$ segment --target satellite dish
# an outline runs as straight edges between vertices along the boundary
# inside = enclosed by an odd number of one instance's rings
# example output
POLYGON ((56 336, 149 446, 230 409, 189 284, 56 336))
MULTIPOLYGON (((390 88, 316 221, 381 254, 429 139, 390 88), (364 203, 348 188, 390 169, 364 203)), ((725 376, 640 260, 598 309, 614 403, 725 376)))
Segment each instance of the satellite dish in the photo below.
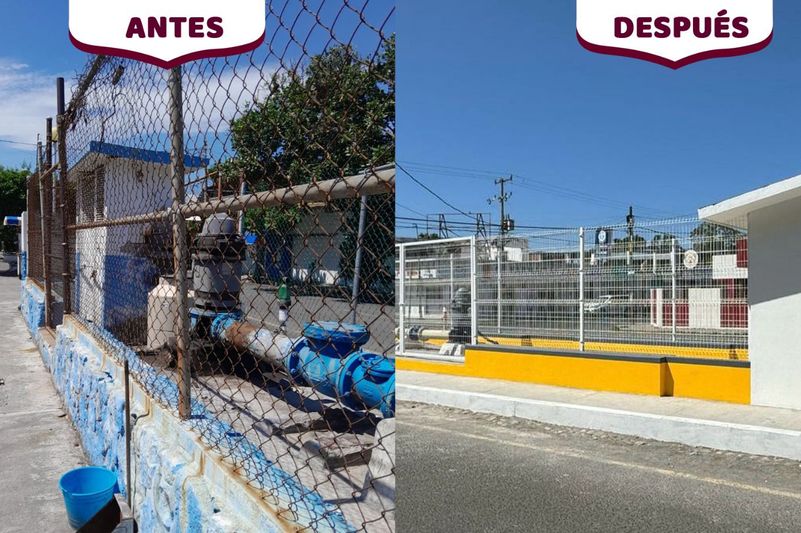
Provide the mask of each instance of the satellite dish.
POLYGON ((697 252, 693 250, 689 250, 684 253, 683 265, 689 270, 692 270, 698 265, 699 261, 699 256, 697 252))

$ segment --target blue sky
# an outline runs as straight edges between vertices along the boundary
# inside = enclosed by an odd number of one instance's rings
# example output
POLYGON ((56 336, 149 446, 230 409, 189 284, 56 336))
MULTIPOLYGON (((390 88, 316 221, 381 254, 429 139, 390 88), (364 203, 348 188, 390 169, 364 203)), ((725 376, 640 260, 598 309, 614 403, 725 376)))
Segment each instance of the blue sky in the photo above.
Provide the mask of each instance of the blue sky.
MULTIPOLYGON (((694 213, 699 207, 801 172, 801 3, 789 0, 776 0, 774 42, 765 50, 753 55, 706 61, 675 71, 646 62, 590 53, 581 48, 575 37, 575 1, 558 1, 400 0, 397 19, 398 39, 397 161, 461 211, 492 211, 497 222, 497 206, 488 206, 486 199, 495 193, 494 176, 515 174, 509 208, 518 225, 571 226, 624 222, 628 204, 635 204, 635 214, 653 218, 694 213)), ((398 217, 418 218, 426 214, 454 211, 399 172, 398 179, 398 217)), ((411 221, 399 222, 398 234, 412 235, 411 221)))
MULTIPOLYGON (((68 2, 64 0, 39 0, 35 2, 12 0, 4 3, 3 16, 0 25, 0 139, 13 141, 35 143, 37 133, 44 133, 46 116, 55 116, 56 98, 55 88, 57 76, 64 76, 70 83, 84 64, 86 55, 73 48, 69 40, 67 28, 67 12, 68 2)), ((33 163, 35 148, 0 142, 0 165, 17 166, 24 162, 33 163)))

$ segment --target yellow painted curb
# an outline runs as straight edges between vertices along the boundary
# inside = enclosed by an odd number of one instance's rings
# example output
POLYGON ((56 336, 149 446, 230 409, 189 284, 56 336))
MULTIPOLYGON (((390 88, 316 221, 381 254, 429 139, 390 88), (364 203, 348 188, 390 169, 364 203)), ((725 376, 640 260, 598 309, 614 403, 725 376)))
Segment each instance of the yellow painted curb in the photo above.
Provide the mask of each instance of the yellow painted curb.
POLYGON ((746 366, 730 366, 718 361, 680 360, 658 356, 576 353, 540 353, 530 348, 519 351, 505 347, 495 350, 484 346, 478 347, 466 347, 465 363, 437 361, 404 357, 396 357, 396 367, 402 370, 540 384, 603 391, 662 396, 675 396, 746 404, 750 404, 750 368, 746 366))

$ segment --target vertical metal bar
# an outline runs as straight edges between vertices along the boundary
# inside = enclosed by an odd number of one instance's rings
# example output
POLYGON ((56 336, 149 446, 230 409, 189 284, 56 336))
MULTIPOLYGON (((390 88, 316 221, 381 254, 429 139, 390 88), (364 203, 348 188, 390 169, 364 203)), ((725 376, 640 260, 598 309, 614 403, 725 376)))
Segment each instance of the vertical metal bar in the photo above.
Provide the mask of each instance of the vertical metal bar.
POLYGON ((45 157, 45 169, 48 170, 52 167, 52 145, 53 141, 52 132, 53 120, 50 116, 46 120, 46 132, 45 157))
MULTIPOLYGON (((238 218, 238 231, 240 235, 244 236, 246 228, 246 209, 243 208, 239 213, 238 218)), ((244 179, 244 177, 240 177, 240 184, 239 191, 241 196, 245 196, 247 192, 247 185, 244 179)))
POLYGON ((405 354, 405 298, 406 256, 406 248, 404 244, 399 244, 399 280, 398 289, 399 295, 395 295, 398 299, 399 352, 401 356, 405 354))
POLYGON ((579 254, 579 347, 580 351, 585 351, 585 230, 582 226, 579 230, 579 245, 580 249, 579 254))
POLYGON ((173 253, 176 287, 177 287, 176 302, 178 310, 178 319, 175 323, 175 332, 177 343, 177 382, 179 394, 178 403, 178 412, 181 419, 188 419, 191 413, 191 398, 190 393, 191 381, 191 366, 188 335, 189 327, 187 288, 187 271, 188 259, 186 222, 179 210, 185 199, 184 143, 183 138, 184 130, 182 88, 182 67, 176 67, 170 70, 168 83, 169 89, 170 117, 172 196, 173 253))
POLYGON ((497 294, 497 332, 500 336, 501 330, 501 322, 502 306, 501 302, 502 294, 502 281, 501 277, 503 249, 504 249, 503 241, 499 239, 499 244, 496 248, 497 261, 496 262, 497 294))
POLYGON ((42 265, 43 271, 45 294, 45 326, 49 328, 53 328, 52 304, 52 288, 51 284, 49 263, 50 249, 50 224, 48 179, 43 177, 44 172, 43 168, 44 164, 42 151, 43 147, 41 141, 37 143, 37 166, 38 170, 37 174, 39 190, 40 210, 40 216, 42 265))
POLYGON ((353 281, 351 305, 352 309, 352 314, 351 321, 355 324, 360 287, 360 279, 363 254, 364 235, 366 226, 367 204, 368 199, 367 195, 362 195, 361 200, 359 221, 353 281))
POLYGON ((676 299, 677 295, 677 286, 676 273, 677 269, 676 260, 676 239, 673 237, 671 244, 671 311, 672 333, 672 341, 676 343, 676 331, 677 319, 676 315, 677 311, 676 299))
MULTIPOLYGON (((55 328, 55 321, 53 315, 52 258, 53 254, 52 245, 52 217, 54 213, 53 206, 53 190, 54 184, 53 173, 51 172, 41 185, 44 187, 44 193, 46 206, 42 206, 45 216, 46 228, 43 228, 44 233, 43 240, 45 251, 44 261, 45 283, 46 300, 50 305, 50 313, 46 315, 46 324, 48 328, 55 328)), ((52 118, 47 117, 46 122, 45 146, 44 161, 44 168, 47 172, 52 166, 52 118)))
POLYGON ((449 302, 453 301, 454 295, 454 259, 452 251, 449 255, 449 271, 450 269, 449 276, 449 302))
POLYGON ((66 141, 67 133, 67 128, 65 112, 65 95, 64 78, 57 78, 57 126, 58 130, 57 137, 58 146, 59 174, 58 202, 62 219, 62 277, 63 287, 62 291, 63 297, 63 314, 71 314, 71 286, 69 244, 69 233, 67 229, 69 222, 69 216, 67 210, 67 192, 68 170, 66 141))
POLYGON ((126 472, 126 492, 127 502, 130 508, 132 506, 131 465, 131 423, 130 404, 131 400, 130 389, 130 375, 129 362, 126 358, 124 362, 124 383, 125 405, 125 428, 124 426, 125 436, 126 472))
POLYGON ((470 240, 470 272, 471 294, 471 344, 477 344, 478 329, 477 320, 477 258, 476 237, 471 235, 470 240))

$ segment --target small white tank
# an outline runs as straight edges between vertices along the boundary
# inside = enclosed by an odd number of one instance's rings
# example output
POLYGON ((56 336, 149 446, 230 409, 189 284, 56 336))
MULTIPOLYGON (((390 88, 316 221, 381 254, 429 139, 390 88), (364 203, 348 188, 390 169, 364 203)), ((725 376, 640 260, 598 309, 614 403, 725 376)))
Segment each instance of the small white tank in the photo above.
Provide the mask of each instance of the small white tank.
MULTIPOLYGON (((177 293, 177 288, 171 280, 163 277, 159 279, 159 284, 148 293, 148 322, 147 349, 156 350, 166 345, 175 346, 175 336, 174 332, 175 324, 178 318, 177 293)), ((189 306, 192 307, 192 291, 188 294, 189 306)))

